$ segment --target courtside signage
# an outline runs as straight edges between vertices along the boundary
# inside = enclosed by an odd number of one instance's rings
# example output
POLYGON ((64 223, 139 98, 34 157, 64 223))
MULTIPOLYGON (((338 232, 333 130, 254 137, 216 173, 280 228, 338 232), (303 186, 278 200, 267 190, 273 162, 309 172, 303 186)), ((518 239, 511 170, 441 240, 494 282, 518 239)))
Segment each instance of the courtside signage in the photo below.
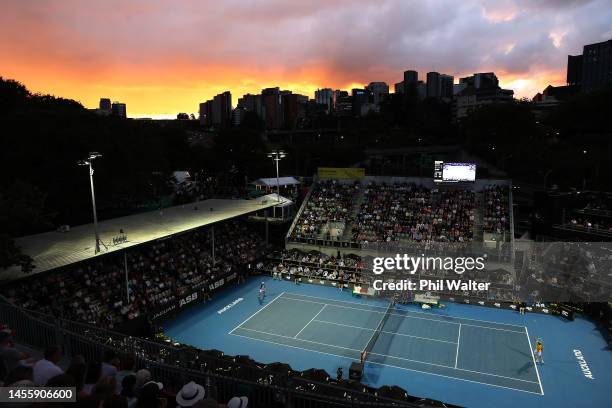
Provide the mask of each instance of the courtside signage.
POLYGON ((594 380, 594 377, 587 363, 585 358, 580 350, 579 350, 574 349, 573 352, 576 358, 579 365, 580 369, 585 377, 589 379, 594 380))
POLYGON ((230 309, 237 304, 244 300, 243 298, 237 298, 232 302, 216 312, 219 314, 221 314, 230 309))

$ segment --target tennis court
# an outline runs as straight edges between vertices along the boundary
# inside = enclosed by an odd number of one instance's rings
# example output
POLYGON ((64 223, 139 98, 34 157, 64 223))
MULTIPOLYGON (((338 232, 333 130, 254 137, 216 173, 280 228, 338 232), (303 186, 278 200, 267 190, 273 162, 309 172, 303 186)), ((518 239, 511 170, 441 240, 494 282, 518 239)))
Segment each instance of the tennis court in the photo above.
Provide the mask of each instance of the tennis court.
POLYGON ((287 292, 283 292, 229 332, 232 335, 283 346, 357 360, 367 345, 370 350, 365 368, 367 374, 369 364, 392 367, 515 390, 544 395, 526 327, 472 319, 453 317, 434 312, 421 312, 405 310, 400 305, 388 311, 388 307, 356 302, 335 300, 287 292))

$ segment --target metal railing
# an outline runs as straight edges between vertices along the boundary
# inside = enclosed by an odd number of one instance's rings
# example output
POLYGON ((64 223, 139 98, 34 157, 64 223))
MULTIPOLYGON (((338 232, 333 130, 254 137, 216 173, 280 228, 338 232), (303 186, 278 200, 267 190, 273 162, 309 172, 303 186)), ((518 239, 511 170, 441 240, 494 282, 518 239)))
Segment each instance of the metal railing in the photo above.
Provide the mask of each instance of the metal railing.
POLYGON ((213 353, 188 347, 177 347, 169 343, 155 342, 114 332, 90 325, 67 320, 20 308, 0 301, 0 322, 14 330, 17 342, 42 350, 49 345, 56 344, 62 347, 66 356, 82 355, 87 361, 101 360, 106 351, 111 350, 118 354, 133 353, 136 357, 138 368, 147 368, 156 381, 185 383, 192 380, 205 386, 208 394, 220 401, 227 401, 233 396, 244 395, 249 397, 249 406, 254 408, 280 406, 302 408, 336 407, 341 408, 372 407, 406 407, 429 406, 418 404, 421 399, 407 395, 403 398, 396 399, 377 396, 373 390, 365 391, 365 386, 355 387, 355 383, 330 384, 311 380, 300 376, 298 372, 291 373, 274 371, 258 364, 241 362, 241 356, 224 356, 222 352, 213 353))
POLYGON ((301 216, 306 207, 309 200, 318 182, 318 178, 316 175, 313 177, 313 181, 299 209, 295 215, 290 227, 285 237, 285 243, 287 243, 290 239, 297 222, 301 216))

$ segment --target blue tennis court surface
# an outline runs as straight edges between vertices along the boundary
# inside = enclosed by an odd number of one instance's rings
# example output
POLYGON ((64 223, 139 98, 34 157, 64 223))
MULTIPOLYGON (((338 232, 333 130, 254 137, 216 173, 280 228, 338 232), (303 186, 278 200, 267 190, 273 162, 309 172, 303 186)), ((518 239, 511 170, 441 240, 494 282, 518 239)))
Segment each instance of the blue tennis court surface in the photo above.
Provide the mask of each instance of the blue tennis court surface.
MULTIPOLYGON (((536 366, 532 356, 529 339, 525 327, 466 319, 440 316, 396 309, 386 322, 368 358, 368 363, 394 367, 514 389, 520 391, 542 393, 536 366)), ((385 314, 386 308, 284 292, 231 331, 230 334, 266 342, 357 360, 385 314)))
MULTIPOLYGON (((591 322, 581 319, 571 322, 544 315, 520 315, 516 312, 466 305, 448 304, 446 309, 421 310, 415 306, 398 305, 393 308, 368 356, 363 381, 373 386, 398 385, 414 395, 431 398, 469 407, 561 406, 601 406, 610 406, 612 402, 608 387, 612 384, 612 353, 591 322), (535 335, 543 338, 545 346, 545 365, 535 365, 531 343, 535 335), (594 380, 584 378, 573 352, 580 348, 594 374, 594 380)), ((265 363, 281 361, 291 364, 294 369, 323 368, 333 375, 339 365, 347 373, 350 362, 359 360, 361 352, 372 338, 386 312, 388 303, 384 301, 353 297, 334 288, 311 285, 295 285, 266 278, 269 294, 263 302, 257 300, 257 290, 260 280, 251 280, 247 284, 222 292, 211 302, 193 307, 165 324, 166 333, 177 341, 203 348, 218 348, 229 354, 248 354, 258 361, 265 363)))

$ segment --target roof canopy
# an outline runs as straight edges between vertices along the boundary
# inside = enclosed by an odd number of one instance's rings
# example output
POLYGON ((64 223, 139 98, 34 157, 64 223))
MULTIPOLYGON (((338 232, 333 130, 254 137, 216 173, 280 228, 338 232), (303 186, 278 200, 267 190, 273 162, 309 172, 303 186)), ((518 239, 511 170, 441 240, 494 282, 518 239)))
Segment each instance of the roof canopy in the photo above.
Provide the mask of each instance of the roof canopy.
MULTIPOLYGON (((67 232, 54 231, 17 238, 16 243, 24 253, 32 258, 35 268, 30 275, 61 267, 134 246, 164 238, 198 228, 279 205, 278 200, 259 201, 255 200, 210 199, 197 202, 197 208, 195 203, 165 208, 161 211, 157 210, 98 222, 100 238, 105 245, 99 254, 94 254, 94 224, 81 225, 73 227, 67 232), (118 236, 121 228, 127 236, 127 242, 113 244, 113 238, 118 236)), ((17 279, 29 276, 22 272, 20 266, 14 266, 7 269, 0 268, 0 281, 17 279)), ((281 198, 281 204, 287 199, 281 198)))
POLYGON ((293 205, 293 201, 289 199, 279 195, 275 193, 271 193, 257 198, 255 200, 264 204, 275 204, 274 207, 287 207, 293 205))
MULTIPOLYGON (((260 186, 274 187, 277 186, 277 178, 262 178, 255 180, 252 184, 260 186)), ((278 185, 284 186, 291 185, 297 185, 301 183, 295 178, 290 176, 291 177, 278 177, 278 185)))

